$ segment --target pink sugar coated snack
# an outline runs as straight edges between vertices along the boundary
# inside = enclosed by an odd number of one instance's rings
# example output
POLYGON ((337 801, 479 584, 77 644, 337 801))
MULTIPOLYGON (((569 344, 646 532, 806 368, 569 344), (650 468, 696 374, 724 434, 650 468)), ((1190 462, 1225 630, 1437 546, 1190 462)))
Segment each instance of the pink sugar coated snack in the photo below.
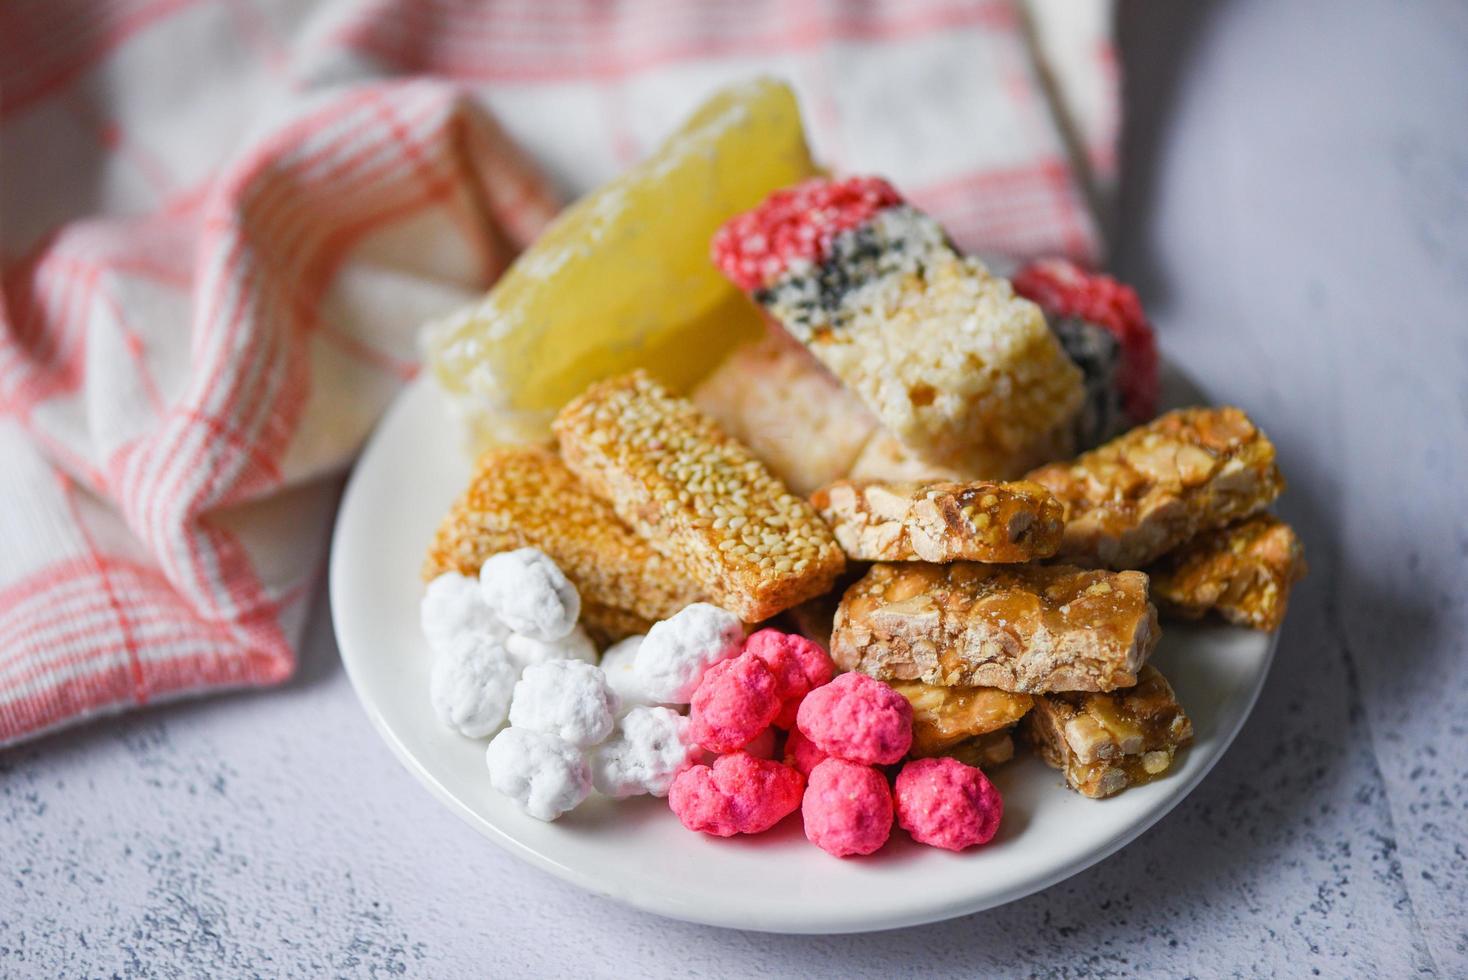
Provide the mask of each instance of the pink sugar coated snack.
POLYGON ((746 292, 763 286, 778 278, 794 261, 820 262, 827 256, 836 234, 860 226, 882 209, 903 203, 901 195, 881 177, 853 177, 839 182, 818 177, 774 193, 763 204, 730 220, 716 232, 711 245, 714 264, 734 283, 746 292))
POLYGON ((754 633, 746 640, 744 652, 763 661, 777 681, 781 707, 774 724, 788 730, 794 728, 799 704, 811 690, 829 683, 834 673, 834 667, 830 658, 820 646, 804 637, 771 629, 763 629, 754 633))
POLYGON ((802 806, 805 834, 810 841, 829 853, 839 857, 870 854, 881 848, 890 835, 893 819, 893 800, 884 775, 876 769, 836 759, 825 759, 810 772, 802 806))
POLYGON ((779 686, 774 675, 759 658, 743 654, 738 657, 715 664, 707 670, 692 696, 690 714, 690 733, 698 744, 713 752, 731 752, 747 744, 771 724, 780 708, 779 686))
POLYGON ((851 762, 882 765, 898 762, 910 750, 912 739, 912 709, 910 703, 890 686, 864 674, 851 672, 839 676, 829 683, 810 692, 801 704, 797 716, 798 729, 828 755, 851 762))
POLYGON ((712 766, 696 765, 680 773, 674 781, 668 797, 670 807, 687 829, 722 837, 760 833, 772 827, 800 805, 805 780, 797 771, 777 762, 755 758, 744 751, 720 757, 712 766))
POLYGON ((798 728, 791 728, 786 741, 784 755, 785 764, 795 769, 807 778, 818 764, 828 758, 827 754, 802 734, 798 728))
POLYGON ((775 728, 771 727, 765 729, 744 745, 740 749, 760 759, 774 759, 776 756, 778 733, 775 728))
POLYGON ((1002 797, 981 771, 949 757, 915 759, 906 765, 895 780, 897 821, 917 842, 955 851, 990 841, 997 831, 1003 812, 1002 797))

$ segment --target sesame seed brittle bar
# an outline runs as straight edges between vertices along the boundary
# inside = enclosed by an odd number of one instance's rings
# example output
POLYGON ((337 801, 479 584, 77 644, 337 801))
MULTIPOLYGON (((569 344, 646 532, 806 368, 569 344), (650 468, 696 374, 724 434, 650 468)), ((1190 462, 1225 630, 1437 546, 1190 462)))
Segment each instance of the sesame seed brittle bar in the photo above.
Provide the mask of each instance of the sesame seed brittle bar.
POLYGON ((1177 749, 1193 740, 1193 726, 1177 701, 1170 684, 1151 664, 1143 666, 1134 687, 1109 693, 1058 693, 1038 698, 1022 726, 1026 736, 1049 766, 1062 771, 1069 786, 1086 797, 1099 798, 1113 795, 1128 787, 1153 780, 1170 768, 1177 749))
POLYGON ((426 581, 451 570, 473 577, 491 554, 523 547, 538 547, 556 562, 582 595, 582 620, 600 640, 613 640, 646 631, 652 624, 705 597, 702 591, 669 559, 658 553, 621 521, 606 503, 591 493, 551 450, 539 447, 493 448, 479 456, 470 483, 439 526, 426 558, 422 574, 426 581))
POLYGON ((831 654, 841 668, 862 671, 883 680, 917 680, 944 686, 987 686, 1018 693, 1061 691, 1107 691, 1132 685, 1160 635, 1155 607, 1148 600, 1147 575, 1134 571, 1112 572, 1057 565, 994 565, 961 562, 944 565, 921 563, 878 563, 844 594, 834 625, 831 654))
POLYGON ((1026 482, 1002 483, 992 482, 905 484, 842 480, 818 491, 810 499, 850 558, 865 561, 908 561, 947 562, 965 560, 995 563, 1017 563, 1053 555, 1060 544, 1063 527, 1061 506, 1044 486, 1026 482))
POLYGON ((796 496, 744 447, 688 401, 674 396, 644 372, 638 371, 593 385, 561 411, 553 426, 566 463, 629 524, 720 605, 749 622, 758 622, 829 590, 846 565, 844 556, 827 526, 804 499, 796 496))
POLYGON ((1026 478, 1048 487, 1064 506, 1066 526, 1059 559, 1087 567, 1142 568, 1204 531, 1216 529, 1266 508, 1286 486, 1275 463, 1275 447, 1239 408, 1225 407, 1180 409, 1164 415, 1066 463, 1055 463, 1032 471, 1026 478))
POLYGON ((1212 610, 1231 623, 1266 631, 1276 630, 1284 619, 1291 587, 1305 576, 1307 570, 1301 543, 1291 527, 1270 514, 1261 514, 1220 530, 1203 534, 1170 553, 1151 569, 1152 593, 1164 611, 1187 618, 1199 618, 1212 610))

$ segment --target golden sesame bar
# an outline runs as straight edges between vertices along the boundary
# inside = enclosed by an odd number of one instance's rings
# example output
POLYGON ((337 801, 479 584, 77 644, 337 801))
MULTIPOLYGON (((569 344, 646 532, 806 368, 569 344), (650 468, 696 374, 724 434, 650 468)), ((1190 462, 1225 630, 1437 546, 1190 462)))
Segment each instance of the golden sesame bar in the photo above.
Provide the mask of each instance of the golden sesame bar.
POLYGON ((689 398, 731 435, 748 446, 761 461, 797 494, 806 495, 823 485, 848 474, 856 458, 877 429, 877 422, 859 398, 842 386, 813 356, 776 326, 763 339, 737 349, 694 389, 689 398))
POLYGON ((566 463, 627 522, 699 584, 715 603, 754 623, 829 590, 846 565, 843 555, 827 526, 803 499, 794 495, 748 451, 687 400, 673 396, 645 372, 638 371, 594 385, 563 409, 553 425, 566 463))
POLYGON ((1276 465, 1274 446, 1239 408, 1225 407, 1180 409, 1164 415, 1066 463, 1056 463, 1032 471, 1026 478, 1047 486, 1065 507, 1066 528, 1058 558, 1089 567, 1142 568, 1203 531, 1216 529, 1266 508, 1286 486, 1276 465))
POLYGON ((889 684, 907 699, 913 708, 913 740, 911 755, 918 757, 938 755, 958 743, 974 737, 1012 727, 1032 708, 1032 695, 974 686, 946 687, 915 681, 894 681, 889 684))
POLYGON ((1048 765, 1062 771, 1070 788, 1088 797, 1103 798, 1159 777, 1171 767, 1177 749, 1193 740, 1193 726, 1177 701, 1172 688, 1157 669, 1150 664, 1142 667, 1135 687, 1108 693, 1060 693, 1039 697, 1023 725, 1025 735, 1048 765))
POLYGON ((1053 555, 1060 544, 1063 527, 1062 508, 1045 487, 1029 482, 998 483, 994 482, 909 484, 843 480, 817 491, 810 499, 850 558, 868 561, 910 561, 945 562, 968 560, 995 563, 1017 563, 1053 555))
POLYGON ((480 567, 491 554, 523 547, 539 547, 557 563, 582 595, 582 621, 604 642, 646 631, 653 623, 706 596, 676 563, 655 551, 620 520, 608 505, 589 491, 551 450, 539 447, 491 448, 479 457, 469 484, 442 522, 429 549, 422 572, 426 581, 448 571, 477 576, 480 567))
POLYGON ((1307 573, 1301 542, 1291 528, 1273 515, 1261 514, 1217 531, 1205 533, 1167 555, 1150 570, 1153 595, 1164 612, 1187 618, 1198 618, 1211 611, 1236 624, 1267 631, 1278 629, 1284 619, 1291 587, 1307 573))
POLYGON ((1019 693, 1059 691, 1106 691, 1132 685, 1160 635, 1155 607, 1148 601, 1146 574, 1132 571, 1118 573, 1059 565, 1004 566, 965 562, 942 565, 911 563, 875 563, 864 578, 847 590, 835 618, 831 655, 842 669, 859 670, 882 680, 917 680, 944 686, 986 686, 1019 693))
POLYGON ((867 404, 885 428, 913 453, 930 463, 983 472, 994 459, 1021 453, 1070 424, 1083 398, 1081 373, 1064 353, 1037 305, 1014 294, 1008 281, 990 274, 981 261, 956 254, 935 220, 910 206, 898 205, 878 211, 870 220, 834 236, 830 255, 820 263, 794 263, 780 279, 753 293, 756 299, 867 404))

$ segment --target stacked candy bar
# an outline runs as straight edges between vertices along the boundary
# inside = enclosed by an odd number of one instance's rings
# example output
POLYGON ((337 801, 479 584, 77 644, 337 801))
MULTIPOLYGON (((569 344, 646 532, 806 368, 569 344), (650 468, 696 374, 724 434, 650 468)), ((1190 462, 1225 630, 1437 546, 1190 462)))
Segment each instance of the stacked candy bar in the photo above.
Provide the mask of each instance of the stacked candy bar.
POLYGON ((772 194, 761 206, 729 221, 713 239, 713 256, 717 266, 863 399, 889 432, 925 461, 988 473, 1039 443, 1051 449, 1056 431, 1068 429, 1082 400, 1081 374, 1064 353, 1036 304, 1015 295, 1006 280, 991 275, 979 261, 958 255, 935 220, 906 204, 889 184, 878 178, 854 178, 842 181, 812 180, 772 194))

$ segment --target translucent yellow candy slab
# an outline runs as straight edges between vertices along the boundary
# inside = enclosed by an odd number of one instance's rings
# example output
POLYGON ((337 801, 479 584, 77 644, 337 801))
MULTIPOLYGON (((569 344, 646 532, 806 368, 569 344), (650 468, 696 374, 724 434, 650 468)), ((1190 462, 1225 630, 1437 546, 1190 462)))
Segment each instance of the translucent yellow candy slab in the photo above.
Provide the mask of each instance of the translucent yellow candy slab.
POLYGON ((782 82, 762 78, 718 92, 647 160, 570 206, 519 259, 480 303, 428 328, 425 339, 430 369, 454 410, 467 424, 473 445, 546 439, 550 420, 561 406, 594 381, 640 366, 681 390, 708 371, 734 344, 759 334, 755 309, 716 271, 709 258, 709 239, 726 219, 761 202, 771 191, 814 175, 794 94, 782 82))

